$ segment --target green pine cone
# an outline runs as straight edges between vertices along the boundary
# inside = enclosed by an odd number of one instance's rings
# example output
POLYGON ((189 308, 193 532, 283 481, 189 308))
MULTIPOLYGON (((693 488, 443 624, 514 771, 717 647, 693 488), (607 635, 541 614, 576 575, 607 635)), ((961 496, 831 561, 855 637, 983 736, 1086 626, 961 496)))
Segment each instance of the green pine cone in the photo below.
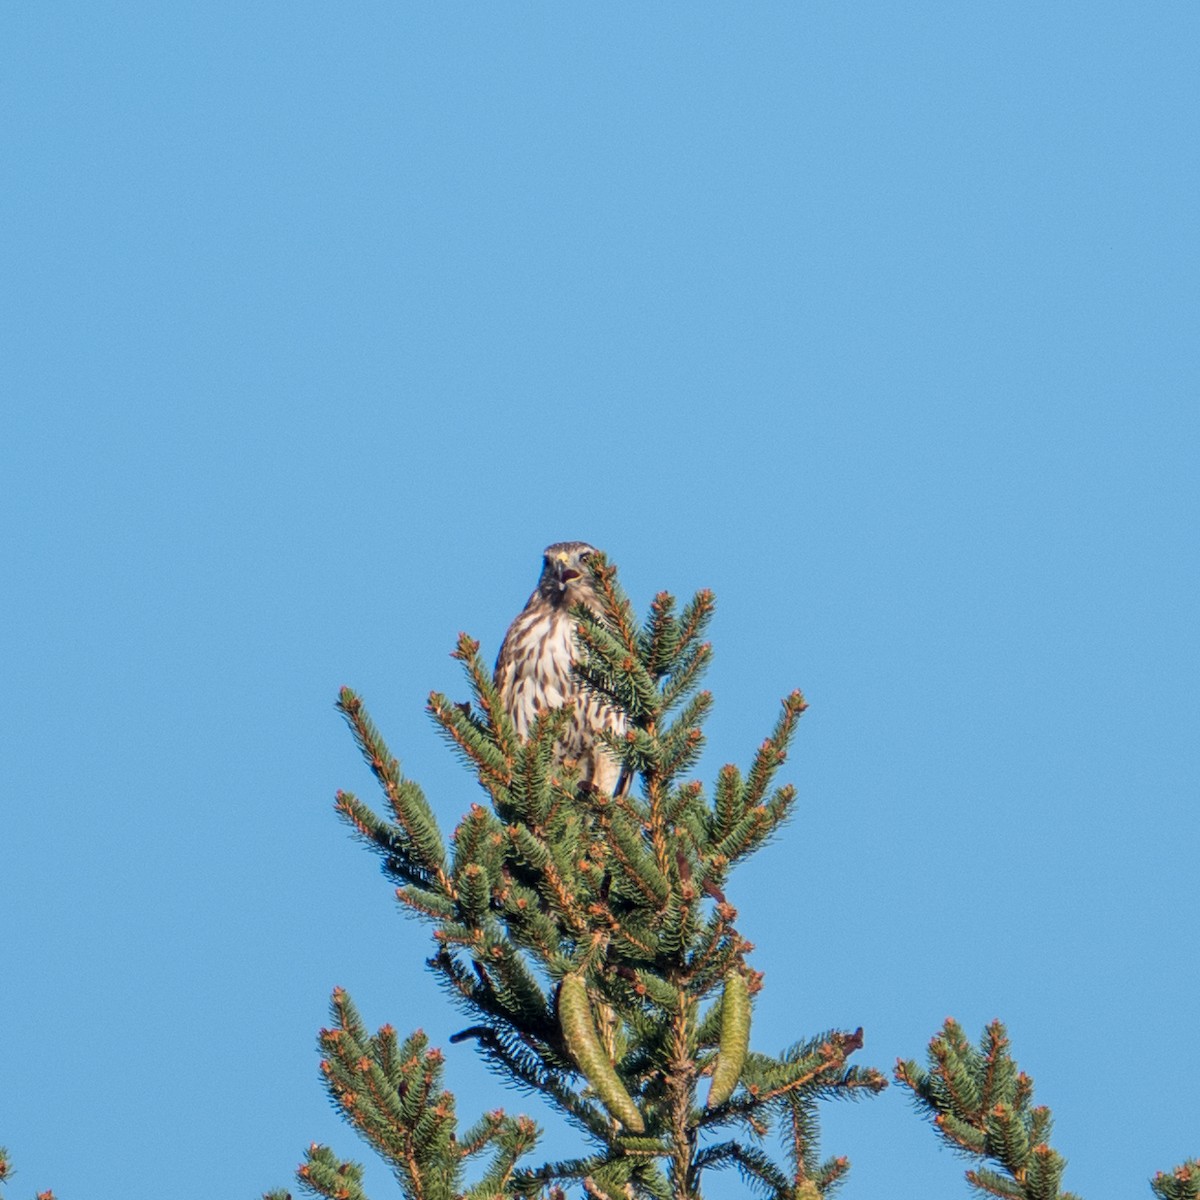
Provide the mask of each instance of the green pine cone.
POLYGON ((599 1039, 593 1019, 583 974, 571 974, 563 977, 558 1002, 560 1021, 566 1043, 577 1064, 610 1113, 632 1133, 639 1134, 645 1131, 644 1121, 634 1102, 617 1075, 599 1039))
POLYGON ((751 1015, 750 994, 745 976, 736 967, 725 975, 721 1024, 721 1033, 716 1064, 713 1071, 707 1106, 713 1108, 725 1103, 731 1096, 739 1080, 748 1053, 751 1015))

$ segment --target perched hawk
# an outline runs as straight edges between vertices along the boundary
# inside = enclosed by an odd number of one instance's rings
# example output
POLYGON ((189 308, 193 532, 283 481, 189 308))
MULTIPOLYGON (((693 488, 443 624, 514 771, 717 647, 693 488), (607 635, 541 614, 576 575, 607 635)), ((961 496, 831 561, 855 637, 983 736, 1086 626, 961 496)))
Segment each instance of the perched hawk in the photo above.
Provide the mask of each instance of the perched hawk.
POLYGON ((519 735, 527 739, 539 711, 571 704, 571 717, 556 748, 556 758, 579 761, 582 783, 611 795, 621 775, 619 762, 596 735, 601 728, 619 735, 625 732, 625 715, 585 687, 571 669, 575 658, 574 632, 577 622, 570 616, 569 607, 580 602, 599 614, 601 604, 586 564, 595 549, 584 542, 564 542, 551 545, 544 551, 543 569, 536 589, 507 632, 496 663, 494 681, 501 700, 519 735))

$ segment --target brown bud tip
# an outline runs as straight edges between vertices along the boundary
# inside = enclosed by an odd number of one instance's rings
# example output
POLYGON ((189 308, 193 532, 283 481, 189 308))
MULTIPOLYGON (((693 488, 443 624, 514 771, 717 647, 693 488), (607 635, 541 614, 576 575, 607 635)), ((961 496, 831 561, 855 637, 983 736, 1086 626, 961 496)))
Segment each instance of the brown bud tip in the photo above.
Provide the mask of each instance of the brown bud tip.
POLYGON ((851 1034, 844 1036, 842 1044, 843 1050, 848 1053, 861 1049, 864 1043, 864 1034, 863 1027, 860 1026, 851 1034))

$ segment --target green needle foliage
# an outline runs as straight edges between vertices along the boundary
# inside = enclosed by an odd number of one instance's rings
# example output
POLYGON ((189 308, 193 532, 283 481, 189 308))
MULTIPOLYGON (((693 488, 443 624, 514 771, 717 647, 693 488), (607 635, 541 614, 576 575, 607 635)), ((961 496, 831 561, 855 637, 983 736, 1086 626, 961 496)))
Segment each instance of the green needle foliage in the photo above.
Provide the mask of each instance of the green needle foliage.
MULTIPOLYGON (((483 1198, 505 1194, 516 1160, 537 1141, 538 1129, 528 1118, 511 1118, 499 1111, 484 1115, 472 1128, 458 1135, 454 1097, 442 1088, 443 1057, 419 1031, 401 1042, 390 1025, 369 1036, 348 995, 340 988, 334 991, 332 1003, 333 1027, 320 1031, 319 1042, 324 1055, 320 1066, 332 1103, 392 1168, 406 1195, 432 1200, 451 1200, 455 1197, 483 1198), (463 1190, 465 1161, 490 1151, 491 1160, 479 1184, 463 1190)), ((340 1159, 327 1147, 313 1144, 297 1174, 305 1191, 335 1200, 364 1200, 361 1165, 340 1159)), ((269 1193, 270 1200, 285 1200, 286 1193, 269 1193)))
POLYGON ((957 1152, 993 1165, 983 1165, 966 1171, 967 1182, 980 1194, 1014 1200, 1079 1200, 1073 1194, 1058 1190, 1067 1161, 1048 1145, 1053 1121, 1049 1107, 1032 1105, 1033 1081, 1012 1059, 1005 1027, 997 1020, 986 1027, 978 1049, 971 1045, 955 1020, 947 1019, 941 1032, 932 1039, 928 1050, 929 1070, 923 1070, 913 1062, 898 1062, 895 1071, 896 1082, 911 1090, 917 1107, 932 1119, 943 1140, 957 1152))
MULTIPOLYGON (((732 867, 767 842, 793 810, 795 790, 774 782, 806 704, 798 691, 785 698, 776 723, 745 769, 722 767, 712 798, 687 773, 699 757, 711 695, 697 687, 712 654, 704 635, 713 612, 713 594, 704 590, 680 608, 666 592, 657 596, 644 623, 637 620, 612 568, 598 555, 591 564, 604 612, 575 609, 582 681, 626 711, 629 732, 607 742, 638 786, 610 796, 579 786, 574 763, 558 761, 554 750, 569 713, 544 712, 527 741, 518 737, 495 692, 477 642, 461 634, 454 655, 463 665, 471 697, 464 704, 434 692, 427 708, 452 749, 478 777, 486 802, 473 804, 446 840, 419 785, 404 776, 357 695, 344 688, 338 704, 381 788, 387 809, 379 814, 350 793, 338 793, 336 810, 380 857, 403 909, 430 924, 435 948, 428 963, 472 1023, 451 1041, 468 1041, 505 1080, 561 1112, 583 1135, 584 1153, 569 1161, 523 1164, 539 1133, 531 1120, 492 1112, 463 1133, 457 1126, 454 1097, 440 1088, 442 1056, 418 1032, 401 1042, 389 1026, 369 1035, 344 990, 333 993, 334 1025, 320 1034, 323 1076, 334 1105, 395 1174, 404 1195, 414 1200, 514 1196, 553 1200, 574 1184, 593 1197, 698 1200, 707 1171, 734 1169, 759 1196, 780 1200, 824 1195, 847 1173, 845 1158, 821 1160, 817 1150, 817 1101, 876 1093, 887 1085, 880 1072, 847 1062, 862 1045, 861 1032, 828 1031, 775 1055, 749 1049, 753 997, 763 986, 724 890, 732 867), (489 1155, 478 1182, 463 1183, 467 1158, 489 1155), (763 1145, 773 1131, 783 1147, 778 1161, 763 1145)), ((314 1145, 297 1175, 308 1194, 357 1200, 362 1196, 360 1167, 314 1145)))
POLYGON ((1200 1160, 1193 1159, 1186 1162, 1169 1174, 1159 1172, 1151 1181, 1151 1188, 1159 1200, 1200 1200, 1200 1160))

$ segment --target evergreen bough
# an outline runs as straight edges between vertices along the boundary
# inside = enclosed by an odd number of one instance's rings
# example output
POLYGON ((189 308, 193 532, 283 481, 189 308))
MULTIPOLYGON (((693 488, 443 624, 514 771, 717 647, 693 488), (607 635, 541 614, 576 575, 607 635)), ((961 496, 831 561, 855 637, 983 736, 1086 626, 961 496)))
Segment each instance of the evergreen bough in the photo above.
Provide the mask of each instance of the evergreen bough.
POLYGON ((966 1172, 967 1181, 978 1194, 1011 1200, 1080 1200, 1074 1194, 1058 1190, 1066 1160, 1047 1143, 1052 1127, 1051 1111, 1045 1106, 1032 1107, 1033 1081, 1012 1059, 1005 1027, 997 1020, 986 1027, 978 1050, 969 1043, 957 1021, 947 1019, 941 1032, 932 1039, 928 1050, 929 1070, 920 1069, 914 1061, 896 1063, 895 1080, 911 1091, 917 1108, 931 1118, 942 1139, 957 1152, 981 1163, 966 1172))

